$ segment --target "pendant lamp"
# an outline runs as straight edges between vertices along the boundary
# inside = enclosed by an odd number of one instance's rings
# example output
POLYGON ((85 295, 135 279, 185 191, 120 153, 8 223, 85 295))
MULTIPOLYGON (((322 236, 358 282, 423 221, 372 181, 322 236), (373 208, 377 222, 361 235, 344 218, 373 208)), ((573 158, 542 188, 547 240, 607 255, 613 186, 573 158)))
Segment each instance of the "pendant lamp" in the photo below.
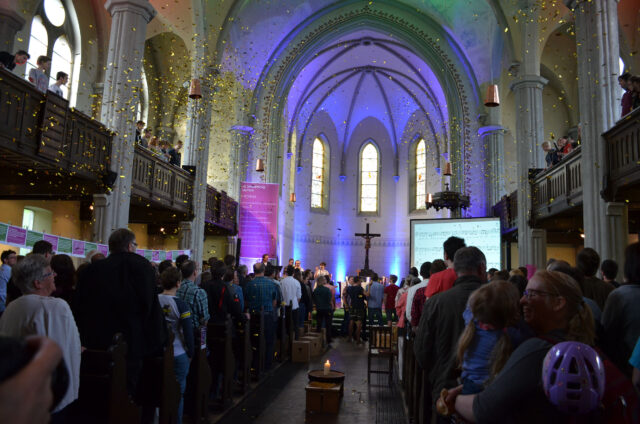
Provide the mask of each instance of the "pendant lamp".
POLYGON ((256 172, 264 172, 264 161, 261 159, 257 159, 256 166, 256 172))
POLYGON ((202 98, 201 87, 200 80, 196 78, 192 79, 190 85, 189 98, 194 99, 198 99, 202 98))
POLYGON ((487 87, 487 93, 484 101, 484 105, 488 107, 495 107, 499 106, 499 96, 498 87, 496 84, 492 84, 487 87))

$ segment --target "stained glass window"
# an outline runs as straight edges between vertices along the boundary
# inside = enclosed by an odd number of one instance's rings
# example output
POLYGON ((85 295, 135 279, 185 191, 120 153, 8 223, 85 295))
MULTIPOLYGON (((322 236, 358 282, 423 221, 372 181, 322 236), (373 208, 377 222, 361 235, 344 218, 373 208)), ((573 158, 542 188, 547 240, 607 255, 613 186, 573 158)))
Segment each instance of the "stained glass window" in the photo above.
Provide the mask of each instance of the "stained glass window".
POLYGON ((425 209, 426 195, 426 144, 424 139, 420 139, 416 146, 415 160, 416 174, 416 178, 415 182, 416 186, 416 209, 425 209))
POLYGON ((313 145, 312 170, 311 195, 311 208, 324 208, 324 203, 325 166, 324 161, 325 147, 322 141, 318 138, 315 138, 313 145))
POLYGON ((379 154, 377 149, 372 142, 368 142, 361 151, 360 158, 360 212, 377 212, 378 208, 378 195, 379 173, 379 154))

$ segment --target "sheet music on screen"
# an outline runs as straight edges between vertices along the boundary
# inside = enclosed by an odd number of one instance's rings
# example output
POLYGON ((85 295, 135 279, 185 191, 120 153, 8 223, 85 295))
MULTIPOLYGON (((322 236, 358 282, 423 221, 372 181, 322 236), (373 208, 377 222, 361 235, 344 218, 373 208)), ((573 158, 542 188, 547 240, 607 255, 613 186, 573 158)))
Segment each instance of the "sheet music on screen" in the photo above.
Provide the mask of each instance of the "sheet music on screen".
POLYGON ((499 218, 468 218, 466 219, 414 219, 410 221, 411 233, 411 266, 419 267, 423 262, 438 259, 443 259, 443 242, 450 236, 460 237, 464 239, 467 246, 475 246, 482 250, 487 259, 487 269, 492 268, 501 269, 501 245, 500 222, 499 218))

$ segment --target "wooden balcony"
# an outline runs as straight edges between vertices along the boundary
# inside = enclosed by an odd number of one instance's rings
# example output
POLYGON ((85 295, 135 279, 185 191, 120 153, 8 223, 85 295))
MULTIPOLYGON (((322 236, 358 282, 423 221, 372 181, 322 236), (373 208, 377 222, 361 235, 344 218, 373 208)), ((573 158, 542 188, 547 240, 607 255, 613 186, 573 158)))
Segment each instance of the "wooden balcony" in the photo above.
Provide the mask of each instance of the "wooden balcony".
POLYGON ((493 206, 493 217, 500 217, 501 227, 501 233, 506 234, 510 233, 517 229, 517 191, 513 191, 511 194, 503 196, 499 202, 493 206))
POLYGON ((102 180, 108 169, 112 140, 112 134, 98 122, 76 110, 68 108, 68 102, 52 93, 42 94, 30 83, 6 70, 0 68, 0 163, 4 168, 5 182, 0 196, 81 198, 89 193, 104 191, 102 180))
POLYGON ((532 211, 532 218, 534 225, 541 220, 562 214, 569 213, 582 205, 582 198, 581 149, 579 145, 575 150, 563 158, 561 162, 551 167, 536 175, 531 182, 533 202, 532 211))
POLYGON ((172 221, 176 222, 190 218, 192 213, 193 176, 188 172, 161 159, 148 149, 137 145, 135 150, 132 173, 132 189, 131 196, 132 211, 130 215, 131 222, 155 222, 172 221))
POLYGON ((213 234, 222 234, 231 235, 237 233, 236 224, 237 206, 237 202, 230 198, 225 191, 218 191, 213 187, 208 185, 207 189, 206 206, 205 221, 208 225, 208 233, 213 234))
POLYGON ((613 127, 603 134, 606 145, 605 149, 607 157, 606 163, 608 176, 603 195, 607 201, 628 202, 632 207, 640 201, 640 107, 636 109, 617 122, 613 127))

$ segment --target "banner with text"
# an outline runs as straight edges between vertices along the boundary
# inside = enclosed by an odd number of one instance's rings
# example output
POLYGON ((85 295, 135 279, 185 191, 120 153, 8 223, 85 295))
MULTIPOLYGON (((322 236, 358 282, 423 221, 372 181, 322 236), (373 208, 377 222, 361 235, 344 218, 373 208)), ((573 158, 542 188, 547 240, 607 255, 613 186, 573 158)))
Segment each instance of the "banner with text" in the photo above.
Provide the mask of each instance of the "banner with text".
MULTIPOLYGON (((107 245, 91 242, 67 238, 50 234, 33 231, 19 227, 4 223, 0 223, 0 244, 4 244, 14 246, 20 248, 32 248, 35 243, 40 240, 45 240, 52 244, 55 253, 84 258, 89 251, 97 250, 104 255, 107 256, 109 252, 107 245)), ((136 252, 153 262, 160 262, 166 259, 173 260, 178 256, 182 254, 191 255, 190 250, 175 250, 171 251, 149 250, 140 249, 136 252)))
POLYGON ((240 214, 238 222, 239 228, 239 237, 241 241, 240 256, 243 263, 260 257, 265 253, 272 257, 276 256, 277 240, 278 200, 279 184, 242 182, 240 200, 240 214))

